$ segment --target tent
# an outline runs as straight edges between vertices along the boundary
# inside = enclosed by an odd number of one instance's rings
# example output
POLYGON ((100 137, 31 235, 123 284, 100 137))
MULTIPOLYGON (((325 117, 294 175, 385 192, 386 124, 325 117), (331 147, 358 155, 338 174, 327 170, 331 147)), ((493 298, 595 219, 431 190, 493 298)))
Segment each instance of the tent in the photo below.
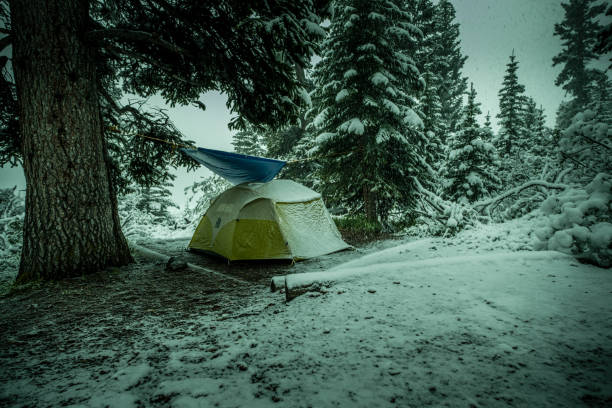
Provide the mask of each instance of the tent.
POLYGON ((192 250, 198 250, 219 255, 229 260, 281 259, 296 260, 305 259, 335 252, 350 247, 342 239, 321 198, 320 194, 298 183, 288 180, 277 179, 266 183, 244 183, 230 188, 218 196, 212 203, 200 222, 188 247, 192 250))

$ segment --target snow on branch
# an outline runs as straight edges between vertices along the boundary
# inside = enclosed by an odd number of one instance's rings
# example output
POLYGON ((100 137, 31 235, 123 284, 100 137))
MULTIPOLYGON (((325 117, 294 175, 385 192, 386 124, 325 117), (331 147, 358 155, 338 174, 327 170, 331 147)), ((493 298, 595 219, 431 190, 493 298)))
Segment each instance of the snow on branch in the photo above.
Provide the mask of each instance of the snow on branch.
POLYGON ((550 189, 564 190, 570 187, 566 184, 554 183, 548 182, 544 180, 531 180, 521 185, 511 189, 502 194, 495 197, 477 202, 473 204, 473 208, 477 209, 480 208, 480 212, 484 212, 487 208, 494 204, 498 205, 497 204, 507 198, 519 193, 528 188, 535 187, 542 187, 550 189))

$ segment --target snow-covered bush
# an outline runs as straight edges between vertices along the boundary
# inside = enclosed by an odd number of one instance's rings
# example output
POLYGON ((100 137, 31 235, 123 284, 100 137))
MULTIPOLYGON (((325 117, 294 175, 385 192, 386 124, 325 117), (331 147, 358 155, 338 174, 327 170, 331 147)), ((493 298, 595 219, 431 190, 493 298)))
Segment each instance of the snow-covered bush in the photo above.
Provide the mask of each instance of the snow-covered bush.
POLYGON ((9 272, 15 272, 18 267, 22 243, 23 233, 23 222, 25 211, 24 198, 15 188, 0 189, 0 271, 9 272))
POLYGON ((542 203, 541 211, 545 216, 541 225, 534 232, 535 236, 534 249, 539 250, 555 250, 576 256, 579 259, 605 267, 610 267, 612 263, 612 177, 608 174, 600 173, 587 185, 583 188, 568 189, 550 197, 542 203))

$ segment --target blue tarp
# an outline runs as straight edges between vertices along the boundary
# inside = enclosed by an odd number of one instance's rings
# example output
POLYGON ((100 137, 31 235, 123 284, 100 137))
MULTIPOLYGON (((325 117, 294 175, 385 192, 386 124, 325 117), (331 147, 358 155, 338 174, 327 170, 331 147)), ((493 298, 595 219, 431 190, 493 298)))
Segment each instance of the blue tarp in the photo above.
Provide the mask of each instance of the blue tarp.
POLYGON ((286 163, 285 161, 277 160, 210 149, 200 148, 196 149, 180 149, 185 153, 198 162, 202 164, 215 173, 236 185, 247 182, 267 182, 272 180, 280 171, 286 163))

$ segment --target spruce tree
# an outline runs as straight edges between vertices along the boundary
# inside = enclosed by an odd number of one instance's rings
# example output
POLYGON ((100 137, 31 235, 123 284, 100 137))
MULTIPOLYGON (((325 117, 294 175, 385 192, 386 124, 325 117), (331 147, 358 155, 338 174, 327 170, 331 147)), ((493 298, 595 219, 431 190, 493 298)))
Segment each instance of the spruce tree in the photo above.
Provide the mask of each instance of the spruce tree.
POLYGON ((492 143, 485 141, 490 135, 488 129, 481 129, 477 121, 477 116, 481 114, 480 105, 476 100, 477 93, 471 83, 467 104, 464 110, 463 120, 458 131, 449 139, 449 151, 444 173, 446 177, 445 190, 448 197, 453 200, 463 203, 470 203, 481 199, 500 187, 500 181, 494 170, 497 162, 496 151, 492 143))
POLYGON ((463 110, 463 96, 467 91, 467 78, 462 75, 462 70, 467 57, 463 55, 460 46, 460 37, 459 24, 455 20, 456 13, 454 7, 449 0, 442 0, 436 5, 435 24, 435 39, 434 58, 431 69, 438 78, 436 85, 441 106, 441 139, 443 144, 448 135, 456 130, 461 120, 463 110))
POLYGON ((520 141, 523 135, 524 123, 523 110, 525 99, 524 93, 525 87, 519 83, 517 74, 518 66, 518 62, 513 49, 506 71, 503 81, 502 87, 499 92, 499 105, 500 111, 497 116, 500 120, 500 127, 496 142, 496 146, 501 157, 506 161, 512 158, 517 158, 519 153, 518 147, 522 144, 520 141))
POLYGON ((562 69, 556 79, 555 84, 561 87, 573 97, 573 102, 565 107, 569 109, 561 119, 565 118, 565 122, 587 106, 589 101, 588 88, 589 84, 593 78, 593 70, 587 66, 590 62, 596 60, 598 56, 595 50, 602 27, 597 20, 598 15, 604 12, 606 5, 598 4, 598 0, 570 0, 565 3, 560 3, 564 10, 564 18, 562 22, 555 24, 554 35, 561 39, 563 47, 560 53, 553 57, 553 66, 562 65, 562 69))
POLYGON ((324 192, 329 199, 354 211, 361 210, 369 220, 385 219, 393 206, 400 205, 409 210, 416 205, 417 196, 414 179, 426 185, 431 171, 424 158, 427 141, 422 131, 424 124, 414 110, 416 102, 414 97, 422 89, 422 81, 413 60, 407 52, 414 53, 419 30, 413 25, 411 15, 399 6, 400 2, 393 0, 342 0, 337 3, 336 12, 331 24, 329 36, 323 45, 324 49, 323 58, 315 67, 314 78, 317 84, 314 100, 318 113, 312 124, 317 131, 318 152, 326 156, 321 170, 324 192))
POLYGON ((436 19, 436 7, 432 0, 413 0, 405 2, 405 6, 413 16, 415 26, 423 33, 418 39, 418 46, 414 56, 415 63, 420 72, 425 83, 425 89, 419 99, 418 112, 424 123, 424 129, 428 142, 427 152, 428 160, 436 170, 441 166, 444 153, 444 147, 441 140, 443 127, 442 108, 439 94, 440 78, 435 69, 440 67, 439 63, 441 51, 441 33, 437 30, 436 19))
POLYGON ((259 133, 253 126, 247 126, 247 128, 239 131, 232 136, 232 144, 234 147, 235 152, 242 154, 256 156, 264 156, 266 152, 259 133))

